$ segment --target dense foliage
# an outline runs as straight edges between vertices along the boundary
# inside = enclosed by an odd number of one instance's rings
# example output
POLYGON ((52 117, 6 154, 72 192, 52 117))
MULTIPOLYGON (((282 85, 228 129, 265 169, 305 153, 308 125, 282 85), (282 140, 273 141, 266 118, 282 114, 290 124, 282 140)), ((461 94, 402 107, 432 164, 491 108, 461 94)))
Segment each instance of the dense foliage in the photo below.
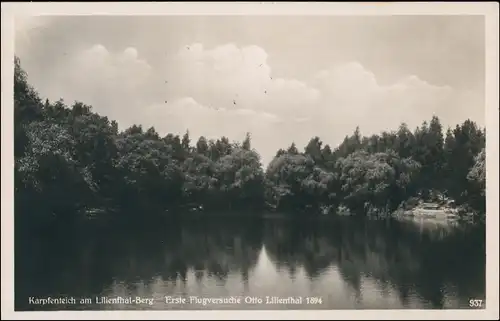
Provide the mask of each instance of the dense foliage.
POLYGON ((187 131, 182 137, 172 134, 161 137, 153 128, 145 129, 135 125, 120 132, 116 123, 91 111, 91 107, 79 102, 67 107, 62 100, 52 103, 42 100, 34 89, 28 84, 27 77, 16 58, 14 93, 16 219, 26 225, 73 223, 87 217, 98 208, 116 209, 114 216, 141 219, 159 213, 180 213, 179 209, 233 212, 247 210, 257 213, 266 208, 291 213, 337 213, 339 208, 345 208, 358 215, 365 215, 371 211, 392 212, 413 196, 421 199, 448 198, 484 216, 485 206, 485 131, 469 120, 445 132, 436 116, 413 131, 403 124, 395 131, 362 137, 359 127, 336 148, 324 145, 319 137, 313 137, 302 153, 293 142, 288 149, 280 149, 265 170, 256 150, 252 149, 249 133, 242 143, 230 142, 226 136, 213 141, 201 136, 194 144, 187 131))

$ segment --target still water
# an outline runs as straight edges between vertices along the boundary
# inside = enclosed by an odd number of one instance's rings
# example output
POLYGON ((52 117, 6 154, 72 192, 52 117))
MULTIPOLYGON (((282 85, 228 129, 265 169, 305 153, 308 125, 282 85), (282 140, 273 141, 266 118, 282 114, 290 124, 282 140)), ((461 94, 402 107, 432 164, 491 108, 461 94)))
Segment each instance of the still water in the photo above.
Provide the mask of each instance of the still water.
POLYGON ((406 222, 357 220, 350 218, 337 219, 333 221, 296 221, 277 219, 211 218, 154 224, 146 228, 104 230, 92 228, 82 228, 76 233, 33 238, 17 245, 15 310, 118 309, 383 309, 422 308, 469 308, 470 299, 485 299, 485 248, 484 229, 450 228, 406 222), (66 298, 66 303, 45 301, 45 305, 38 304, 48 298, 66 298))

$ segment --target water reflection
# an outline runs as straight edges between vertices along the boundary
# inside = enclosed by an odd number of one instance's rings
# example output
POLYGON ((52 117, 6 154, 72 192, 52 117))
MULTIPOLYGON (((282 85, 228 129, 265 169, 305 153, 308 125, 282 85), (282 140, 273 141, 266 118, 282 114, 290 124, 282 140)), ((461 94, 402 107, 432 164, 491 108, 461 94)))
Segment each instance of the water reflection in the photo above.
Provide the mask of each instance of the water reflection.
POLYGON ((146 232, 132 229, 125 232, 80 229, 78 234, 72 233, 65 236, 39 238, 16 245, 16 310, 83 309, 243 309, 309 308, 314 309, 391 308, 468 308, 469 298, 485 299, 485 247, 484 232, 462 228, 446 229, 442 227, 432 229, 424 228, 409 222, 366 221, 343 218, 332 222, 324 221, 249 220, 224 218, 215 220, 193 220, 149 227, 146 232), (29 297, 41 298, 48 297, 71 296, 77 299, 78 304, 38 305, 29 304, 29 297), (265 300, 266 295, 282 298, 303 297, 301 304, 286 303, 265 305, 244 301, 245 297, 265 300), (241 297, 242 304, 223 302, 210 302, 205 305, 190 303, 189 296, 216 298, 241 297), (145 300, 139 304, 123 302, 107 302, 105 298, 126 297, 154 298, 154 304, 145 300), (165 303, 165 297, 186 298, 188 302, 165 303), (305 302, 307 298, 321 298, 322 303, 305 302), (79 302, 79 298, 91 298, 92 302, 79 302))

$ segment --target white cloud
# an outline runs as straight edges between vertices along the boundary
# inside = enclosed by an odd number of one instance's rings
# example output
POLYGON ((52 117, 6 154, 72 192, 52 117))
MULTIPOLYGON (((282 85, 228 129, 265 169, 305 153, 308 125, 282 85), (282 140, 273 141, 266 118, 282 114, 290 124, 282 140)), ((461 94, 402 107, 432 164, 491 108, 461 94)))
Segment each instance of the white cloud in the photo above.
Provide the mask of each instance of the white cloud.
POLYGON ((319 95, 318 91, 297 80, 280 79, 280 78, 273 79, 271 68, 267 63, 267 54, 263 49, 256 46, 251 46, 239 48, 232 44, 225 45, 211 49, 206 49, 200 44, 193 44, 180 49, 176 56, 169 58, 165 74, 170 75, 167 91, 176 97, 192 96, 202 103, 228 108, 240 108, 264 111, 272 113, 278 112, 288 115, 295 115, 304 112, 303 106, 312 105, 319 95))
POLYGON ((321 71, 316 74, 311 82, 322 94, 321 106, 316 113, 316 119, 310 120, 323 124, 318 126, 317 133, 326 139, 339 140, 339 135, 351 133, 358 124, 362 132, 370 134, 389 129, 396 129, 403 121, 413 128, 435 115, 440 117, 444 125, 463 121, 468 117, 477 118, 478 113, 470 113, 471 106, 464 105, 465 94, 456 91, 448 86, 436 86, 428 83, 413 75, 406 77, 395 83, 388 85, 379 84, 374 74, 367 70, 360 63, 352 62, 321 71), (461 108, 469 111, 469 115, 461 113, 462 118, 454 117, 461 108))
POLYGON ((154 68, 146 62, 136 48, 126 48, 120 52, 112 52, 101 45, 97 45, 64 62, 47 77, 51 81, 39 85, 43 94, 55 100, 62 94, 67 102, 78 100, 93 105, 95 110, 119 121, 122 127, 136 123, 155 127, 162 135, 171 132, 182 134, 189 128, 194 143, 201 134, 211 139, 225 135, 231 140, 242 140, 247 130, 252 133, 254 147, 259 150, 265 163, 269 161, 278 149, 286 147, 294 140, 301 147, 313 136, 318 135, 327 143, 335 145, 358 125, 364 134, 369 134, 387 129, 396 129, 401 122, 406 122, 413 128, 434 115, 440 116, 445 124, 461 122, 468 117, 478 117, 484 109, 480 105, 475 112, 470 105, 481 101, 478 97, 465 93, 461 93, 449 87, 432 85, 414 76, 409 76, 393 84, 385 85, 378 83, 375 75, 357 62, 343 64, 319 71, 308 80, 287 79, 274 75, 265 50, 256 46, 238 47, 232 43, 212 48, 206 48, 201 44, 191 44, 180 48, 178 52, 166 58, 165 70, 154 68), (162 93, 155 96, 151 92, 162 93))
POLYGON ((133 120, 139 112, 138 108, 145 102, 144 91, 147 87, 152 73, 152 67, 138 56, 136 48, 127 48, 120 52, 111 52, 102 45, 95 45, 90 48, 64 61, 48 76, 49 81, 38 86, 43 88, 42 92, 52 100, 56 100, 62 97, 68 105, 77 100, 93 106, 95 110, 119 121, 129 122, 133 120))

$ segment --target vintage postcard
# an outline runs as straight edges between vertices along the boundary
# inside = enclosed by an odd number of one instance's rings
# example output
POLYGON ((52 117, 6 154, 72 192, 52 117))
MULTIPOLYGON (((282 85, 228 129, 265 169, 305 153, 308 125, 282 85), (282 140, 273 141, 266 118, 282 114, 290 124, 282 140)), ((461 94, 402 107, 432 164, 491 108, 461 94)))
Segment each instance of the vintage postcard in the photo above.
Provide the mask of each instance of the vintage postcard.
POLYGON ((284 319, 409 319, 498 319, 498 3, 215 3, 2 3, 2 319, 104 318, 284 319))

